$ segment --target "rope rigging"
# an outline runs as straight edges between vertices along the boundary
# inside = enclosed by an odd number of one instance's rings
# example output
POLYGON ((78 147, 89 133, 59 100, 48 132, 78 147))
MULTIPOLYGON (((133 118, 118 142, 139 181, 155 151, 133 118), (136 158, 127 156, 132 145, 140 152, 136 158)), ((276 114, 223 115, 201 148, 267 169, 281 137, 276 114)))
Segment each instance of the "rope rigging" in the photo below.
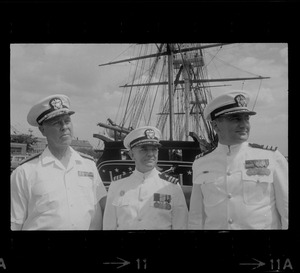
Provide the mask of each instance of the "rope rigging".
MULTIPOLYGON (((128 92, 124 92, 119 107, 125 109, 120 125, 123 129, 128 124, 127 128, 136 128, 143 125, 150 125, 154 123, 154 115, 158 113, 155 126, 161 130, 166 140, 171 125, 167 123, 170 117, 170 108, 172 105, 173 119, 174 140, 182 140, 188 137, 189 132, 192 132, 209 143, 213 143, 215 136, 211 124, 206 121, 203 114, 204 109, 207 104, 212 98, 210 87, 223 86, 219 85, 211 86, 208 74, 208 66, 215 66, 217 61, 244 72, 257 76, 256 74, 248 72, 222 60, 218 57, 223 46, 219 46, 216 53, 212 54, 203 50, 203 44, 173 44, 168 46, 167 44, 157 44, 151 45, 147 44, 140 47, 139 54, 143 58, 131 58, 135 61, 135 68, 129 84, 124 85, 128 92), (171 60, 166 53, 166 49, 172 50, 173 61, 173 96, 173 103, 170 107, 169 98, 167 64, 171 60), (151 57, 150 61, 145 57, 148 53, 151 57), (210 56, 209 61, 206 63, 206 56, 210 56), (193 48, 193 51, 189 51, 188 48, 193 48), (153 54, 153 48, 157 50, 153 54)), ((258 98, 260 86, 253 107, 254 108, 258 98)), ((222 79, 213 79, 215 82, 224 80, 222 79)), ((214 70, 220 74, 216 66, 214 70)), ((243 89, 245 81, 242 81, 242 89, 243 89)), ((127 59, 123 61, 131 61, 131 59, 127 59)), ((208 46, 204 44, 204 49, 208 46)), ((230 80, 239 80, 231 78, 230 80)))

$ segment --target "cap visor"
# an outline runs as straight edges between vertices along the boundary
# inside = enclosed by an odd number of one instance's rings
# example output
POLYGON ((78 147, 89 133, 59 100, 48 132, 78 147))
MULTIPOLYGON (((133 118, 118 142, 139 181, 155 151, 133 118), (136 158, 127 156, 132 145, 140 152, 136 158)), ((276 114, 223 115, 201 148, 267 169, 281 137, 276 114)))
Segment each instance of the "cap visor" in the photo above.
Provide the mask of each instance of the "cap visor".
POLYGON ((150 146, 154 146, 158 147, 162 146, 159 142, 155 141, 145 141, 143 142, 137 143, 137 144, 132 146, 131 148, 132 148, 140 146, 147 146, 145 145, 150 146))
POLYGON ((74 111, 69 111, 71 110, 63 109, 65 110, 60 110, 52 112, 45 120, 44 118, 44 121, 48 120, 47 121, 53 118, 61 115, 65 115, 66 114, 71 115, 75 113, 74 111))
POLYGON ((240 114, 255 115, 256 113, 257 112, 246 110, 235 110, 237 111, 233 111, 227 112, 223 114, 218 116, 218 117, 230 115, 237 114, 241 113, 240 114))

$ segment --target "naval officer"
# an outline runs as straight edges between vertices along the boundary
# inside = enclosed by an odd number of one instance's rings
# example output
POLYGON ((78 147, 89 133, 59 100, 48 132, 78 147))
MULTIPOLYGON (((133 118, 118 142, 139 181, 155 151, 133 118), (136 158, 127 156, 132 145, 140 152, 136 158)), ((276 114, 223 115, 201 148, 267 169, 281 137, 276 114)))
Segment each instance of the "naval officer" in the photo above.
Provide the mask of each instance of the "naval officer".
POLYGON ((11 176, 11 230, 77 230, 102 229, 102 216, 101 205, 103 211, 105 203, 106 191, 99 175, 95 164, 92 158, 84 154, 80 154, 70 147, 73 135, 73 125, 71 119, 71 115, 75 113, 70 108, 70 101, 68 97, 64 95, 59 94, 49 96, 36 103, 30 110, 27 117, 28 123, 33 126, 38 127, 41 132, 47 139, 48 146, 43 152, 28 159, 16 169, 14 171, 11 176))
POLYGON ((130 132, 124 139, 124 145, 129 151, 129 155, 135 162, 135 170, 122 179, 112 182, 109 188, 104 216, 103 228, 107 230, 147 230, 158 229, 162 230, 179 229, 186 229, 188 212, 184 195, 180 185, 172 178, 160 173, 156 168, 158 157, 158 148, 160 145, 159 141, 161 137, 160 131, 156 127, 145 126, 136 129, 130 132))
POLYGON ((232 91, 217 97, 208 104, 204 111, 204 116, 211 124, 219 139, 217 147, 212 151, 198 155, 193 164, 193 185, 191 197, 189 216, 189 229, 216 229, 220 230, 235 229, 288 229, 288 162, 276 148, 253 144, 247 142, 250 131, 250 116, 257 114, 248 109, 249 97, 247 93, 242 91, 232 91))

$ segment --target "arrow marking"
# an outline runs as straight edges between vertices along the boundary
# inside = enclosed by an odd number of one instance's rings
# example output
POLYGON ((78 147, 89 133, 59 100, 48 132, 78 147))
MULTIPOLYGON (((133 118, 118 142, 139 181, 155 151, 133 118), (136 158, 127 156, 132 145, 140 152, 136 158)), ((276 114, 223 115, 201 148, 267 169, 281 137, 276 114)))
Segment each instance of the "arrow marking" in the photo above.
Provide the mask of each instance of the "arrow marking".
POLYGON ((116 258, 123 261, 121 262, 105 262, 102 264, 122 264, 116 268, 118 269, 129 264, 130 264, 130 262, 118 257, 116 258))
POLYGON ((257 262, 255 263, 240 263, 240 265, 250 265, 255 266, 253 265, 257 266, 251 269, 253 270, 256 269, 264 265, 265 265, 265 263, 258 260, 254 258, 251 258, 257 262))

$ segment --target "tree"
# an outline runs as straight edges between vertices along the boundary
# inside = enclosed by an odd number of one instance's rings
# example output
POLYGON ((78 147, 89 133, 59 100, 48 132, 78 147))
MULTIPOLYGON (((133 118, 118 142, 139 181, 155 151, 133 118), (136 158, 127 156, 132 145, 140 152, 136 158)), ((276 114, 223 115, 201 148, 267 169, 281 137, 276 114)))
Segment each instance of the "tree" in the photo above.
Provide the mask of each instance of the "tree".
POLYGON ((16 143, 20 143, 27 144, 26 148, 26 152, 30 153, 33 152, 33 146, 37 141, 38 138, 31 135, 25 134, 21 134, 19 135, 11 135, 11 142, 16 143))

